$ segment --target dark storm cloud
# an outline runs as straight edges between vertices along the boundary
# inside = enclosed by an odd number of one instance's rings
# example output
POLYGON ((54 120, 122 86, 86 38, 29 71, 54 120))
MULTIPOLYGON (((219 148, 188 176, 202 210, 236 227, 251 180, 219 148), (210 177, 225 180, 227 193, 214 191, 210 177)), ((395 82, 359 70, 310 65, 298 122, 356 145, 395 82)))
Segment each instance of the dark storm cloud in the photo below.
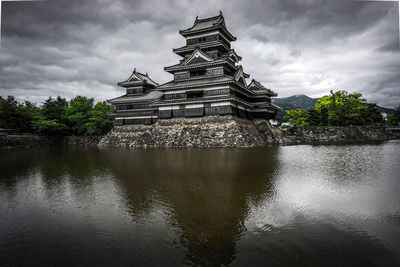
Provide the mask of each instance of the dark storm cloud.
POLYGON ((2 46, 0 50, 0 95, 14 94, 21 100, 29 99, 39 103, 48 96, 60 95, 70 97, 80 94, 94 97, 100 101, 122 94, 122 89, 117 88, 116 82, 126 79, 134 67, 144 72, 148 71, 152 77, 160 83, 168 81, 172 76, 163 71, 164 66, 175 64, 179 59, 170 49, 184 45, 184 39, 178 34, 178 30, 190 27, 197 15, 201 17, 216 15, 222 9, 228 28, 239 40, 232 45, 243 58, 243 64, 246 71, 282 96, 302 93, 312 96, 320 96, 332 89, 343 89, 351 91, 361 91, 370 100, 386 106, 394 106, 400 104, 400 59, 398 47, 398 24, 397 3, 317 0, 260 0, 246 1, 242 0, 160 1, 155 0, 139 1, 119 0, 115 1, 97 0, 61 0, 34 2, 3 2, 2 46))

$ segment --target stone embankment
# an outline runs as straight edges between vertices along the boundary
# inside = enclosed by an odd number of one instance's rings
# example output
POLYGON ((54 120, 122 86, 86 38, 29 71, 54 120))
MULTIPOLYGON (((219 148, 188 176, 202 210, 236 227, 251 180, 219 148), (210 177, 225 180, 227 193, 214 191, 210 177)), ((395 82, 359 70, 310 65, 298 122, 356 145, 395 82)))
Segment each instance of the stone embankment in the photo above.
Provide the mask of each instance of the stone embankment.
POLYGON ((306 127, 300 127, 297 129, 294 137, 297 144, 317 144, 336 143, 346 141, 375 141, 395 139, 400 139, 400 131, 395 131, 390 129, 384 126, 358 126, 336 127, 312 127, 308 126, 306 127))
POLYGON ((65 145, 69 146, 92 147, 96 147, 103 136, 76 136, 54 137, 41 136, 25 135, 11 135, 7 136, 0 136, 0 147, 33 147, 51 145, 65 145))
POLYGON ((132 125, 116 126, 99 142, 99 147, 259 147, 271 144, 283 144, 285 137, 278 128, 274 128, 268 121, 264 120, 251 121, 230 116, 209 116, 211 117, 191 118, 178 118, 166 120, 160 120, 156 123, 152 125, 132 125))
POLYGON ((57 137, 33 136, 22 135, 18 136, 0 136, 0 147, 28 147, 50 145, 61 145, 85 147, 98 147, 102 148, 109 147, 260 147, 272 144, 292 145, 297 144, 329 144, 347 141, 362 141, 400 139, 400 129, 393 129, 382 126, 360 126, 338 127, 299 127, 294 136, 287 136, 277 127, 272 125, 266 120, 256 120, 252 121, 230 116, 211 116, 198 118, 179 118, 159 121, 152 125, 133 125, 115 126, 106 136, 91 136, 81 137, 77 136, 57 137))

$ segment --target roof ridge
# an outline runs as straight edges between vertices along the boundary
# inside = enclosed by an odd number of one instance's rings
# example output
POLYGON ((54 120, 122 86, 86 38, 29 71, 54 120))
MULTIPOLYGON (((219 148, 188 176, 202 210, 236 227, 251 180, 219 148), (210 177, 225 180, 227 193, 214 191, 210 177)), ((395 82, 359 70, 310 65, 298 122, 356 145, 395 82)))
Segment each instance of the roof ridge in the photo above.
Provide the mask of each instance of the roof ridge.
POLYGON ((178 65, 184 66, 193 59, 193 56, 198 52, 199 52, 204 56, 212 60, 210 62, 214 61, 214 59, 208 55, 198 47, 195 47, 194 51, 185 59, 178 65))
POLYGON ((252 83, 253 83, 257 86, 262 90, 264 90, 274 94, 276 94, 273 90, 266 87, 260 82, 258 81, 253 78, 250 84, 249 85, 252 83))
POLYGON ((203 18, 201 19, 200 20, 197 15, 195 22, 204 22, 213 20, 219 18, 224 18, 221 11, 220 12, 217 16, 203 18))
POLYGON ((140 75, 148 77, 148 74, 146 74, 148 73, 144 74, 140 72, 136 71, 136 73, 140 74, 140 75))
POLYGON ((131 82, 132 82, 131 80, 133 77, 134 76, 139 79, 140 82, 146 82, 150 81, 150 82, 154 83, 155 86, 158 86, 158 83, 154 81, 154 80, 150 78, 148 73, 144 74, 136 70, 136 66, 128 79, 122 82, 119 82, 118 85, 122 83, 131 82))

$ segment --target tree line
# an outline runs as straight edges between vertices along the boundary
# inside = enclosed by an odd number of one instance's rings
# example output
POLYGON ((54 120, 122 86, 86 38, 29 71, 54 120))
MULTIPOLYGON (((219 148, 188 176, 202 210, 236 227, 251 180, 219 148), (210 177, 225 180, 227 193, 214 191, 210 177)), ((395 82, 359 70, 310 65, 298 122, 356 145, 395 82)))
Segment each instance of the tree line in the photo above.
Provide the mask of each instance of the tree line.
MULTIPOLYGON (((330 91, 330 95, 324 96, 318 100, 313 109, 307 110, 299 109, 291 110, 287 110, 284 119, 286 122, 290 122, 294 127, 305 126, 339 126, 362 125, 372 125, 385 123, 385 120, 376 104, 370 103, 359 93, 349 93, 346 91, 330 91)), ((386 123, 390 125, 398 125, 400 122, 400 106, 398 106, 393 114, 387 114, 387 119, 386 123)))
POLYGON ((13 95, 6 98, 0 97, 0 128, 10 129, 12 133, 28 133, 51 136, 60 136, 73 135, 80 136, 101 135, 106 134, 112 127, 114 119, 106 115, 114 110, 105 101, 94 103, 94 99, 81 96, 77 96, 69 101, 59 96, 55 98, 49 97, 39 106, 29 101, 20 104, 13 95))

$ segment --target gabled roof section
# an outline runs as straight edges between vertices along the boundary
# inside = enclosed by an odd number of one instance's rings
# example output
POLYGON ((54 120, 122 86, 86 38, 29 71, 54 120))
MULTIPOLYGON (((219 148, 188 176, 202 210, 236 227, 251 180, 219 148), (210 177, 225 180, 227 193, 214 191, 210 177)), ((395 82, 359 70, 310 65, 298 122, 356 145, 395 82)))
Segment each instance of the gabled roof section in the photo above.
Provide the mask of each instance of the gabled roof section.
POLYGON ((141 84, 146 83, 155 86, 155 87, 159 85, 151 79, 148 74, 149 73, 144 74, 136 71, 136 68, 134 68, 134 70, 130 77, 125 81, 121 82, 118 83, 119 86, 122 86, 132 84, 141 84))
POLYGON ((209 41, 211 42, 199 43, 192 45, 186 45, 182 47, 176 48, 173 49, 173 52, 181 56, 184 56, 187 52, 191 52, 192 51, 197 47, 201 49, 213 48, 214 47, 217 49, 222 47, 225 51, 229 51, 230 49, 226 44, 219 41, 209 41))
POLYGON ((170 66, 164 67, 164 70, 170 73, 173 73, 179 71, 184 71, 198 69, 203 69, 209 67, 213 67, 218 66, 225 65, 233 70, 236 70, 237 68, 230 60, 226 60, 226 58, 217 58, 212 61, 198 62, 195 64, 182 65, 182 63, 180 63, 170 66))
POLYGON ((231 76, 224 75, 222 76, 210 76, 212 77, 204 76, 204 77, 193 80, 173 80, 169 82, 163 84, 158 87, 158 90, 162 90, 180 87, 178 88, 185 87, 198 87, 216 84, 217 83, 232 82, 233 80, 231 76))
POLYGON ((277 96, 277 94, 271 90, 265 87, 259 82, 254 79, 252 79, 251 83, 247 87, 253 91, 257 92, 258 91, 262 91, 272 96, 277 96))
POLYGON ((216 16, 202 19, 199 19, 198 16, 196 18, 192 27, 188 28, 189 29, 178 31, 181 35, 185 36, 196 33, 207 31, 209 30, 222 29, 224 32, 231 40, 232 41, 236 40, 236 37, 235 37, 227 30, 224 18, 221 11, 220 10, 220 14, 216 16))
POLYGON ((205 18, 203 19, 199 19, 198 16, 196 18, 194 24, 191 28, 187 29, 188 30, 192 31, 204 29, 215 26, 222 26, 226 27, 223 15, 222 16, 222 12, 220 12, 220 14, 216 16, 212 17, 205 18))
POLYGON ((233 48, 232 50, 231 50, 227 53, 228 57, 233 58, 231 59, 235 62, 238 62, 242 60, 243 59, 239 56, 237 54, 233 48))
POLYGON ((238 67, 238 69, 235 74, 234 77, 235 80, 241 83, 246 87, 247 87, 246 78, 250 77, 248 76, 250 75, 245 74, 243 70, 243 68, 240 64, 238 67))
POLYGON ((181 65, 183 66, 187 65, 192 64, 203 62, 209 62, 213 61, 213 59, 201 50, 197 48, 193 51, 193 52, 188 58, 183 61, 181 65))
POLYGON ((153 90, 148 93, 140 96, 132 96, 124 95, 113 99, 107 100, 108 103, 113 104, 129 102, 150 102, 158 100, 163 96, 163 92, 157 90, 153 90))

